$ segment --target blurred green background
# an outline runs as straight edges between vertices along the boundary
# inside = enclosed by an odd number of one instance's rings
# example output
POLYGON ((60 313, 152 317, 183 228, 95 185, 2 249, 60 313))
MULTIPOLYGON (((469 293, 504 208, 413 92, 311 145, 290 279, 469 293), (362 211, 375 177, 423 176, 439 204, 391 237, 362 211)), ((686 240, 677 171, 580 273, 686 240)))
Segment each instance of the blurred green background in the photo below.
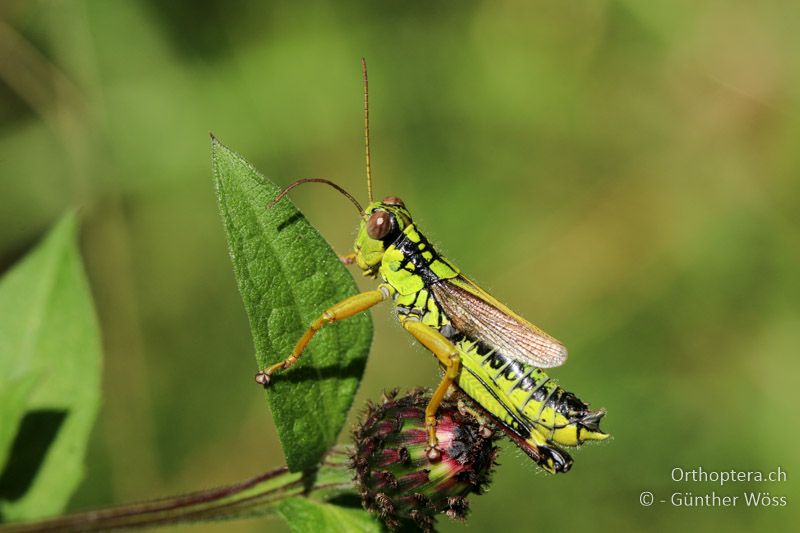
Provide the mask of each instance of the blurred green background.
MULTIPOLYGON (((255 365, 247 322, 235 285, 210 176, 208 130, 280 184, 302 177, 328 176, 365 199, 359 57, 369 59, 375 193, 401 195, 428 236, 459 266, 515 309, 568 344, 570 362, 553 373, 567 389, 610 412, 604 424, 615 440, 578 451, 572 473, 557 477, 541 476, 522 454, 507 445, 490 492, 472 500, 471 531, 666 529, 787 529, 798 522, 798 429, 800 206, 800 4, 784 1, 437 2, 79 1, 3 0, 0 11, 0 267, 7 268, 70 206, 82 206, 82 246, 105 337, 104 401, 87 460, 87 476, 72 509, 137 500, 236 481, 282 463, 282 454, 262 393, 252 382, 255 365), (674 492, 737 494, 749 489, 790 496, 787 508, 677 509, 665 504, 642 508, 638 496, 645 489, 664 499, 674 492), (672 467, 714 470, 786 470, 787 483, 712 484, 672 482, 672 467)), ((374 312, 377 336, 354 411, 385 388, 435 384, 436 362, 396 326, 387 307, 374 312)), ((357 222, 349 204, 327 189, 306 188, 292 198, 337 250, 349 249, 357 222)), ((259 531, 285 529, 276 519, 184 528, 188 531, 259 531)), ((441 520, 444 531, 466 530, 441 520)))

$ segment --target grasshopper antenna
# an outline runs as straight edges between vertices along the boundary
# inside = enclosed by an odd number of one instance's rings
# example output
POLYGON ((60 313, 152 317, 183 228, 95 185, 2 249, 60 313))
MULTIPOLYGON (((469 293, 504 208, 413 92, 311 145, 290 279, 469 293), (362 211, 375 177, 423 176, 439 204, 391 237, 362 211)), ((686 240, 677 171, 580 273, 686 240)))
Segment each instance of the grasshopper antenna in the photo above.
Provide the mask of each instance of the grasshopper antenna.
POLYGON ((332 187, 350 200, 355 205, 358 210, 360 217, 363 217, 363 209, 357 200, 349 193, 337 184, 329 180, 322 178, 306 178, 302 179, 299 179, 283 188, 275 198, 268 204, 267 209, 270 209, 293 188, 305 183, 323 183, 332 187))
POLYGON ((363 79, 364 97, 364 124, 365 146, 365 156, 366 164, 367 184, 369 201, 371 204, 374 200, 373 198, 371 168, 370 149, 369 120, 369 110, 367 66, 365 58, 361 57, 361 62, 363 79))

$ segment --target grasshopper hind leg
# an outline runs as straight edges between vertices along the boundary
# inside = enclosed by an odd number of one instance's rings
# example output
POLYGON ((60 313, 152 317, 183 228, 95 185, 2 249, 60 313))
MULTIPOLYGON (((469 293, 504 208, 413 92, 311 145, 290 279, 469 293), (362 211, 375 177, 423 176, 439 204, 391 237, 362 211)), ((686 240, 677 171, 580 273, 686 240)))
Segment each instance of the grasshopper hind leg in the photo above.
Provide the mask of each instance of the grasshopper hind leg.
POLYGON ((539 445, 537 449, 538 460, 534 458, 541 467, 551 473, 566 473, 571 469, 573 462, 572 457, 562 449, 551 445, 539 445))
POLYGON ((494 434, 496 425, 492 421, 490 417, 482 409, 475 407, 469 399, 463 393, 459 393, 457 401, 457 407, 459 412, 464 415, 469 415, 479 423, 479 434, 484 438, 489 438, 494 434))
POLYGON ((546 471, 554 474, 567 472, 571 469, 573 462, 572 457, 564 450, 547 441, 537 430, 533 430, 527 438, 521 436, 509 428, 503 427, 506 434, 511 440, 539 466, 546 471))

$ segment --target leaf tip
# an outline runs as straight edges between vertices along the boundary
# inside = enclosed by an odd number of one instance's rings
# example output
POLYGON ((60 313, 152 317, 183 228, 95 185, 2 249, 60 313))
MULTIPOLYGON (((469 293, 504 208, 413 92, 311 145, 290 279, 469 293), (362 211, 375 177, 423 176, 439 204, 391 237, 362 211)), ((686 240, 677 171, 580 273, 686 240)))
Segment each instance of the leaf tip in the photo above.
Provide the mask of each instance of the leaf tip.
POLYGON ((70 209, 65 212, 53 226, 49 233, 56 233, 60 231, 64 231, 70 235, 74 235, 77 233, 79 225, 79 216, 80 208, 75 207, 70 209))

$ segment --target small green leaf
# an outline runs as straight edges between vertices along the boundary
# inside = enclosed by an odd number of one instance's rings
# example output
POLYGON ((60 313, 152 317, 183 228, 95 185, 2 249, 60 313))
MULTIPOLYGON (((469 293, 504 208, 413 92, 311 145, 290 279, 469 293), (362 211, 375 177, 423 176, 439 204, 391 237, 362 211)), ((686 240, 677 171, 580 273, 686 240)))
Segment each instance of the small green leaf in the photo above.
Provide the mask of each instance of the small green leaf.
POLYGON ((293 533, 316 533, 322 531, 333 533, 350 533, 354 532, 373 533, 379 533, 383 528, 365 511, 361 509, 343 507, 331 504, 318 502, 302 497, 294 497, 280 503, 278 509, 279 514, 283 517, 293 533))
MULTIPOLYGON (((267 180, 239 155, 212 138, 212 161, 218 198, 238 285, 249 319, 256 351, 256 358, 260 368, 286 358, 311 322, 329 306, 358 292, 353 278, 326 242, 286 197, 269 210, 267 206, 280 189, 267 180)), ((296 471, 313 468, 338 437, 362 376, 372 336, 372 322, 367 312, 326 327, 314 337, 300 360, 290 370, 276 374, 267 390, 267 396, 290 469, 296 471)), ((243 386, 257 386, 251 381, 243 378, 243 386)))
POLYGON ((0 442, 0 517, 4 520, 30 519, 60 513, 83 476, 83 464, 88 438, 99 408, 101 357, 100 333, 76 241, 77 223, 73 213, 64 217, 38 246, 0 280, 0 442))

